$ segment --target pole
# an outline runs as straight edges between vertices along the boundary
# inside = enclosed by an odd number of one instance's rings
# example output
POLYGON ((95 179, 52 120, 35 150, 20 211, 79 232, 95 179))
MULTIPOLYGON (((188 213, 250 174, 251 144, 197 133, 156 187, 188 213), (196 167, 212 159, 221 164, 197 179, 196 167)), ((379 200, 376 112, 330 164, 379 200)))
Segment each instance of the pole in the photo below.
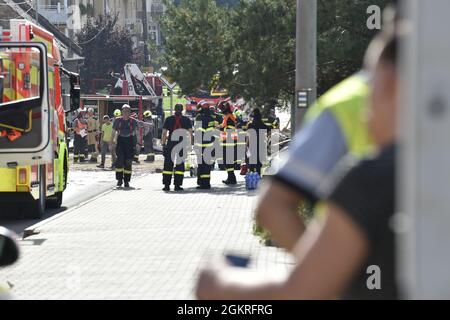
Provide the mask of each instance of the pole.
POLYGON ((173 113, 173 90, 171 87, 170 92, 170 115, 174 114, 173 113))
POLYGON ((147 68, 149 67, 149 59, 148 40, 148 29, 147 10, 147 0, 142 0, 143 14, 142 20, 143 22, 143 31, 144 51, 144 67, 147 68))
POLYGON ((39 6, 38 2, 40 1, 36 0, 35 1, 35 16, 36 24, 39 24, 39 6))
POLYGON ((316 70, 317 64, 317 2, 309 0, 297 0, 297 28, 296 35, 297 39, 296 48, 296 101, 292 107, 293 133, 298 129, 308 108, 316 100, 317 90, 317 74, 316 70), (304 96, 307 96, 306 101, 302 100, 304 96))

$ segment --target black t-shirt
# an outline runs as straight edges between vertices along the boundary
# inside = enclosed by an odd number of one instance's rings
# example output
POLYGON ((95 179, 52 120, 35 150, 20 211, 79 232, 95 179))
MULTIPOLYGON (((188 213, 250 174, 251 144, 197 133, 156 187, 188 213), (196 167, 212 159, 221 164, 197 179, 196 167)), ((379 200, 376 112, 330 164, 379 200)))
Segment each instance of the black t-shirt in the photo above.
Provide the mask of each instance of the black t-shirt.
POLYGON ((343 298, 364 300, 373 299, 398 299, 398 292, 396 283, 395 264, 395 240, 394 233, 391 227, 391 223, 395 210, 395 147, 391 146, 385 149, 375 158, 363 161, 349 169, 349 164, 341 166, 334 178, 336 187, 327 196, 328 201, 334 203, 344 210, 365 235, 369 243, 369 253, 364 265, 354 279, 343 298), (367 271, 370 266, 376 266, 380 268, 381 282, 381 290, 369 290, 367 283, 374 271, 367 271), (343 179, 338 178, 345 172, 347 172, 343 179))
POLYGON ((179 121, 179 128, 177 128, 177 120, 176 116, 170 116, 165 120, 163 128, 167 130, 168 130, 169 134, 168 142, 171 142, 172 133, 177 129, 183 129, 187 130, 192 129, 192 122, 189 118, 184 116, 180 116, 179 121))

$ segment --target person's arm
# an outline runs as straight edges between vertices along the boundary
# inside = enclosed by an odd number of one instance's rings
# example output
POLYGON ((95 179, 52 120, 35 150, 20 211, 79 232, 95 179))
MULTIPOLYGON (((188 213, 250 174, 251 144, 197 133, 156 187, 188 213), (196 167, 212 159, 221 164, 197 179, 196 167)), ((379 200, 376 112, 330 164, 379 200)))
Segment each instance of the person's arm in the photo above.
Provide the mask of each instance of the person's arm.
POLYGON ((118 120, 115 120, 113 123, 111 137, 110 144, 112 145, 116 143, 117 136, 118 132, 117 129, 118 131, 118 120))
POLYGON ((347 152, 345 141, 340 130, 331 114, 325 113, 308 126, 296 137, 296 141, 292 144, 289 156, 286 162, 266 188, 257 207, 256 216, 261 226, 268 230, 276 243, 289 251, 293 249, 305 229, 305 225, 299 213, 300 205, 306 200, 313 204, 319 198, 317 192, 320 186, 347 152))
POLYGON ((189 138, 190 140, 191 146, 194 145, 195 142, 194 141, 193 128, 189 128, 191 129, 188 129, 189 138))
POLYGON ((162 134, 161 141, 161 145, 164 146, 166 145, 167 141, 167 137, 168 131, 167 129, 163 129, 162 134))
POLYGON ((362 264, 368 252, 368 240, 362 231, 343 210, 336 206, 328 205, 327 218, 322 226, 311 225, 299 242, 296 248, 298 263, 289 276, 280 279, 274 274, 267 281, 267 276, 257 276, 249 270, 219 266, 207 269, 201 273, 197 288, 197 298, 204 300, 300 300, 335 299, 341 296, 362 264))
POLYGON ((258 223, 265 229, 269 231, 273 240, 280 246, 288 251, 292 251, 305 230, 305 225, 299 213, 300 204, 303 199, 299 193, 281 183, 275 181, 264 187, 256 212, 256 218, 258 223))

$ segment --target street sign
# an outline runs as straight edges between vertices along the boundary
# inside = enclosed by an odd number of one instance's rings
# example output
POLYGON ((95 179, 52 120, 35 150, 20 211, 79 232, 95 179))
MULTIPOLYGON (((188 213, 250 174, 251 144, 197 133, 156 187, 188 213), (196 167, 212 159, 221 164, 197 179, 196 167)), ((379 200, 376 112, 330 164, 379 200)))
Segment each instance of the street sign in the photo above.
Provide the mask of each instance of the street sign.
POLYGON ((312 89, 305 89, 297 92, 297 107, 303 109, 303 108, 306 109, 310 106, 310 100, 312 92, 312 89))

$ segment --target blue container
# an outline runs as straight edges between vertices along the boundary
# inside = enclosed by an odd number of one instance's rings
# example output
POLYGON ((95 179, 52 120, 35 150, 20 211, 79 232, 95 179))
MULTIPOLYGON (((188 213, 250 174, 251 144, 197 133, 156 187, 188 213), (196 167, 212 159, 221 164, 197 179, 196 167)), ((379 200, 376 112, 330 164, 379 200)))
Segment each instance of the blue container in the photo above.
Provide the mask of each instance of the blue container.
POLYGON ((246 189, 250 191, 251 190, 256 190, 258 187, 261 179, 258 173, 253 172, 249 172, 246 176, 245 181, 246 179, 246 189))

